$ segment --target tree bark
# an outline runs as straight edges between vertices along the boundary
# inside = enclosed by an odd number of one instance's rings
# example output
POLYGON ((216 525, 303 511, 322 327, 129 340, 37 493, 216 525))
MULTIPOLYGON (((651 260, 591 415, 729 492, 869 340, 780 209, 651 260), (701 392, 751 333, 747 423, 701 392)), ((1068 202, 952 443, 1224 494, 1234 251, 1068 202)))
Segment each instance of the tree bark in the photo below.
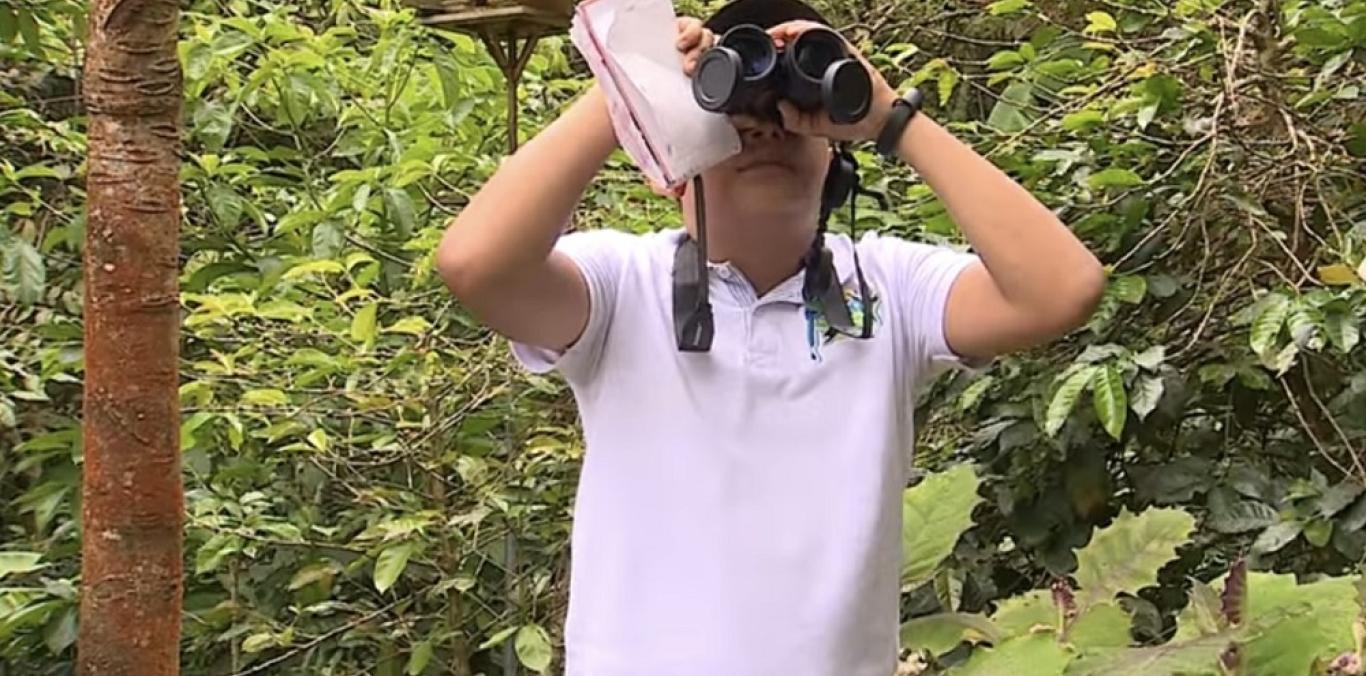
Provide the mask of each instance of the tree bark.
POLYGON ((181 199, 179 180, 182 75, 176 49, 179 12, 175 0, 93 0, 90 13, 88 51, 83 77, 83 94, 89 115, 88 215, 84 255, 85 351, 82 586, 77 667, 86 676, 165 676, 178 674, 181 604, 183 496, 179 454, 178 349, 178 237, 181 199))

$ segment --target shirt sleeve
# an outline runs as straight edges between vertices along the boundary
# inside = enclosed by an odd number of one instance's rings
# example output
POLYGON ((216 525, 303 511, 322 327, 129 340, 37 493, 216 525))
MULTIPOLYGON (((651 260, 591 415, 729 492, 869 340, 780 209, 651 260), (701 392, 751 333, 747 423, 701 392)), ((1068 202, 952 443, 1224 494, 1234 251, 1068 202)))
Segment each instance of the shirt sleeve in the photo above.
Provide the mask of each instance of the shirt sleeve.
POLYGON ((530 372, 540 374, 556 370, 572 381, 582 381, 591 377, 601 361, 616 305, 620 283, 628 258, 631 234, 608 229, 571 232, 557 239, 554 249, 568 256, 583 276, 589 295, 589 315, 582 335, 565 350, 554 350, 510 340, 510 348, 517 361, 530 372))
POLYGON ((885 312, 900 338, 898 347, 904 354, 912 382, 921 382, 949 369, 980 370, 989 364, 966 359, 952 350, 946 336, 946 309, 950 290, 964 269, 980 260, 976 255, 957 251, 946 246, 915 242, 895 237, 871 233, 863 238, 861 249, 870 251, 879 262, 887 288, 882 293, 887 305, 885 312))

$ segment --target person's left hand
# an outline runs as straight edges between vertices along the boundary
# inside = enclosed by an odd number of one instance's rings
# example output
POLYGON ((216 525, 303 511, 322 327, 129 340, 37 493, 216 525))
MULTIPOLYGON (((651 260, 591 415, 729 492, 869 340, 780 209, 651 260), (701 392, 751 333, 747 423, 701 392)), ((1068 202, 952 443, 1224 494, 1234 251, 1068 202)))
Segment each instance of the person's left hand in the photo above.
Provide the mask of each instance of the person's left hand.
MULTIPOLYGON (((824 110, 807 112, 799 110, 789 101, 781 100, 778 105, 785 128, 795 133, 823 137, 839 141, 874 141, 880 133, 898 95, 884 78, 852 44, 845 40, 846 50, 863 65, 868 72, 872 86, 871 107, 866 116, 855 124, 835 124, 824 110)), ((779 48, 791 43, 805 31, 820 24, 804 20, 797 20, 773 26, 768 31, 779 48)))

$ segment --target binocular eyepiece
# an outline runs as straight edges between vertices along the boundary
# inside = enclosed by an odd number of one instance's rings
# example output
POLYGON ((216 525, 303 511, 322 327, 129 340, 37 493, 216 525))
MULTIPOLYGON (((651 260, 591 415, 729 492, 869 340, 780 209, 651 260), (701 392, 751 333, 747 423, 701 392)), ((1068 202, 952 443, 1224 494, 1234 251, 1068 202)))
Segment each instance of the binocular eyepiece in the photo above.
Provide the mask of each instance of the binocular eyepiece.
POLYGON ((864 66, 847 52, 843 37, 827 27, 811 27, 780 51, 766 31, 754 24, 741 24, 730 29, 700 58, 692 80, 693 96, 703 109, 713 112, 750 114, 777 120, 777 101, 784 98, 806 112, 824 109, 834 124, 858 123, 868 112, 871 104, 871 80, 864 66))

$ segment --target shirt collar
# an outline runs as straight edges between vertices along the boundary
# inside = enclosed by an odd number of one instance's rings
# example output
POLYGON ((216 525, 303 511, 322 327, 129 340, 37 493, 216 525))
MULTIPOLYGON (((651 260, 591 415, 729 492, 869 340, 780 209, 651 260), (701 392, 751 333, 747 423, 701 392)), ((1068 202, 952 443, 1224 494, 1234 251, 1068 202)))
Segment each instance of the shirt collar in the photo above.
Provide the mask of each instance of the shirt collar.
MULTIPOLYGON (((852 243, 846 235, 827 233, 825 237, 825 246, 831 250, 833 262, 842 285, 847 285, 854 281, 856 272, 852 252, 852 243)), ((805 272, 803 268, 782 282, 770 292, 768 298, 796 303, 803 303, 802 292, 805 272)), ((707 264, 710 277, 749 283, 742 272, 729 261, 715 262, 709 260, 707 264)), ((687 231, 680 229, 674 236, 675 243, 681 242, 687 231)))

